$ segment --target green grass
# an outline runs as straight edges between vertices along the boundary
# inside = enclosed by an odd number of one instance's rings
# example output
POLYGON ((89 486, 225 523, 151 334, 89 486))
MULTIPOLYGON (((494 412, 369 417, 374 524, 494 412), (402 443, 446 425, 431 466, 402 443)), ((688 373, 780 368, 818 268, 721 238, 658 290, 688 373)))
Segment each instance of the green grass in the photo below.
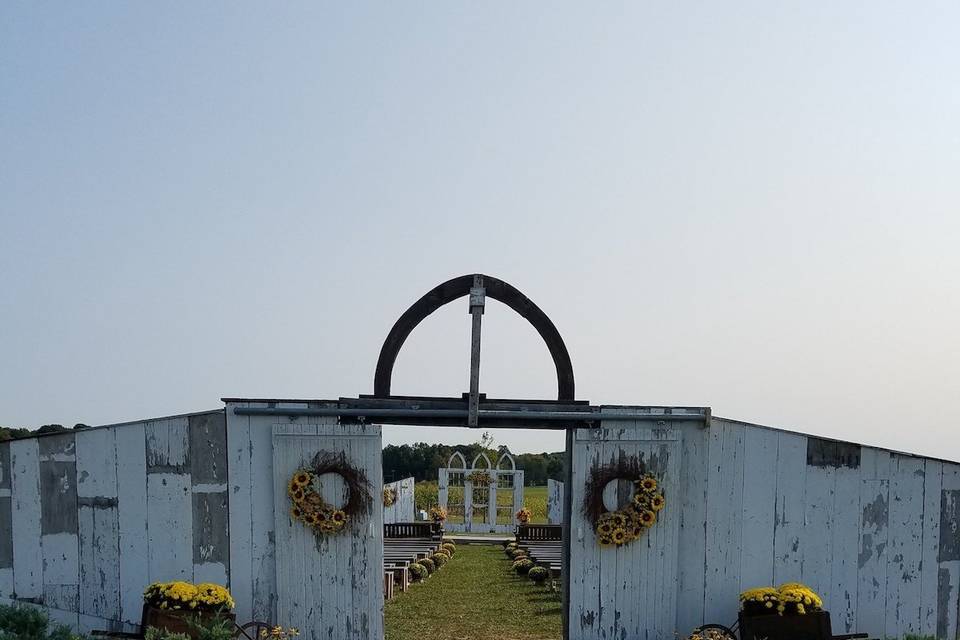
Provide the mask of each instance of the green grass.
POLYGON ((385 609, 386 640, 423 640, 435 638, 439 640, 559 640, 562 635, 561 604, 547 587, 539 586, 513 572, 499 545, 460 545, 451 561, 421 584, 416 584, 387 603, 385 609))

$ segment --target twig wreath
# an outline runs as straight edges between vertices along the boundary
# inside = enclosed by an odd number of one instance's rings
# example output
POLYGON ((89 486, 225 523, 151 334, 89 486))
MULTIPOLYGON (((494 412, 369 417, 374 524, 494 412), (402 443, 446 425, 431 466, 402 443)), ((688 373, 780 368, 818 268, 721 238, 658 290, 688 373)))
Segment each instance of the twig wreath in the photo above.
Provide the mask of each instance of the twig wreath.
POLYGON ((654 475, 646 471, 644 466, 636 457, 630 457, 593 469, 587 483, 583 506, 583 513, 593 524, 599 544, 621 546, 641 537, 645 531, 656 523, 658 512, 665 507, 665 498, 654 475), (634 483, 634 492, 630 504, 615 511, 608 511, 603 502, 603 491, 612 480, 629 479, 634 483))
POLYGON ((310 464, 298 469, 293 475, 288 484, 288 494, 293 503, 290 512, 291 518, 308 526, 317 534, 335 534, 341 532, 350 519, 356 517, 364 512, 370 507, 372 500, 369 482, 364 472, 348 463, 343 453, 336 454, 322 451, 316 454, 310 464), (318 477, 325 474, 338 474, 344 481, 348 490, 348 500, 341 510, 324 501, 319 492, 318 477))

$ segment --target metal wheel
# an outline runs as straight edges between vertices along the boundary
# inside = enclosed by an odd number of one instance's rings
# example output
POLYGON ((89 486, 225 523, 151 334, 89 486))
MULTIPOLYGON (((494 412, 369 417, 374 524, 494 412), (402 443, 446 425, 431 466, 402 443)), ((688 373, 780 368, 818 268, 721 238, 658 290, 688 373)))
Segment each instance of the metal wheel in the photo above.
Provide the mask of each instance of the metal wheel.
POLYGON ((260 621, 250 621, 241 626, 237 624, 237 632, 234 637, 238 640, 261 640, 264 636, 269 634, 269 632, 272 627, 269 623, 260 621), (264 630, 267 634, 261 634, 264 630))
POLYGON ((710 623, 701 626, 695 629, 694 633, 698 634, 704 640, 738 640, 736 633, 733 629, 720 624, 710 623))

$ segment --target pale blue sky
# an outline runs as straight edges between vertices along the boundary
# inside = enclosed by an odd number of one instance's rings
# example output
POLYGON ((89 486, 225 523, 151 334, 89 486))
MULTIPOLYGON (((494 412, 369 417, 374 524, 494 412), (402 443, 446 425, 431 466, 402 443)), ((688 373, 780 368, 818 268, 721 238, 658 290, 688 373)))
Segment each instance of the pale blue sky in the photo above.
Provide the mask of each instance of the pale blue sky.
MULTIPOLYGON (((0 424, 105 423, 218 407, 221 396, 332 397, 370 392, 379 345, 397 316, 427 289, 452 276, 481 270, 516 284, 553 318, 572 352, 579 396, 597 403, 710 405, 720 415, 960 460, 955 416, 960 386, 960 37, 960 4, 953 2, 756 2, 729 3, 0 3, 0 420, 0 424)), ((458 394, 467 388, 469 325, 462 300, 420 326, 399 359, 393 388, 397 393, 458 394)), ((501 306, 491 305, 486 317, 482 388, 491 395, 550 397, 556 388, 551 364, 535 332, 501 306)), ((561 448, 560 436, 518 431, 497 436, 518 451, 561 448)), ((461 439, 452 432, 391 429, 385 439, 461 439)))

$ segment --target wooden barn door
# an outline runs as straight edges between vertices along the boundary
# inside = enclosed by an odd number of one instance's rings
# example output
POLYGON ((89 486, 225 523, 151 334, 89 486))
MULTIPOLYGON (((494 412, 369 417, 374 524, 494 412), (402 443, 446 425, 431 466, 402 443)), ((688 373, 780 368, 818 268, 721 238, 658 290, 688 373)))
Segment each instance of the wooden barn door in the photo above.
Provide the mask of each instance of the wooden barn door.
MULTIPOLYGON (((317 419, 321 424, 287 424, 273 426, 274 511, 276 538, 277 623, 298 628, 304 640, 335 639, 369 640, 383 638, 383 587, 381 431, 379 425, 337 425, 334 420, 317 419), (350 522, 346 531, 318 538, 301 523, 292 521, 289 514, 290 502, 287 496, 287 482, 296 469, 308 463, 318 451, 343 453, 352 465, 366 472, 373 498, 369 511, 350 522)), ((336 504, 344 504, 345 488, 339 476, 325 476, 321 478, 323 499, 336 504)))
POLYGON ((569 566, 564 569, 569 581, 568 604, 568 640, 608 639, 617 638, 656 640, 674 637, 677 605, 677 554, 680 513, 679 494, 681 445, 679 431, 652 429, 650 422, 604 420, 600 429, 575 429, 572 440, 572 481, 564 488, 571 493, 570 543, 569 566), (582 513, 586 484, 593 469, 616 460, 621 456, 637 456, 658 477, 667 502, 656 523, 642 538, 620 547, 600 547, 592 526, 582 513))

